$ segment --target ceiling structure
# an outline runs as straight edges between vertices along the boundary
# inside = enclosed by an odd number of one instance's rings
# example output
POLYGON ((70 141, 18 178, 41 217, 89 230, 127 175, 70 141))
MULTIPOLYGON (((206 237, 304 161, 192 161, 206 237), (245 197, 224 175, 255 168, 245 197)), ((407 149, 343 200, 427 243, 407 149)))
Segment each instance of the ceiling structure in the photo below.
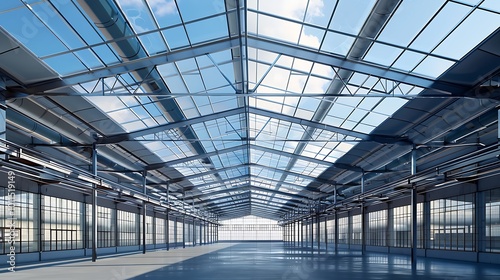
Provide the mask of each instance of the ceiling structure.
POLYGON ((495 0, 402 0, 293 0, 285 2, 257 0, 157 0, 153 1, 135 0, 4 0, 0 9, 0 67, 2 75, 2 93, 6 100, 9 133, 7 139, 83 168, 90 164, 89 146, 96 142, 98 147, 99 175, 133 188, 141 188, 141 174, 146 170, 149 195, 163 196, 167 183, 175 196, 200 210, 216 214, 222 219, 251 215, 276 219, 323 204, 339 203, 369 190, 387 189, 410 176, 409 162, 412 151, 417 150, 419 171, 432 170, 453 158, 460 169, 458 158, 497 143, 492 135, 497 121, 498 74, 500 62, 500 4, 495 0))

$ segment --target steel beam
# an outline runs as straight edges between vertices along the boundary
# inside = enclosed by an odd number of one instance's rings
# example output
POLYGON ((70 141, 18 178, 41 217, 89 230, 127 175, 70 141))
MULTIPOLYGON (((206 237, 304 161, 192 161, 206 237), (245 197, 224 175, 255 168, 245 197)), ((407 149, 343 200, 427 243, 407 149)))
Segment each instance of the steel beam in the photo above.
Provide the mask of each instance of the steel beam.
POLYGON ((440 92, 447 93, 451 96, 456 93, 464 93, 471 88, 462 85, 438 81, 421 76, 391 69, 386 67, 377 65, 359 60, 353 60, 338 56, 316 51, 298 46, 264 38, 249 35, 247 39, 248 46, 258 49, 306 60, 317 63, 324 64, 350 71, 357 72, 390 80, 412 85, 440 92))
MULTIPOLYGON (((95 81, 102 78, 113 77, 120 74, 127 73, 140 69, 154 67, 158 65, 175 62, 204 55, 208 53, 214 53, 233 48, 238 46, 238 38, 228 38, 230 37, 216 41, 193 46, 187 49, 183 49, 149 56, 150 57, 136 59, 118 64, 96 69, 90 71, 64 76, 58 79, 39 82, 27 85, 23 88, 18 88, 12 87, 8 90, 15 92, 20 92, 28 94, 43 95, 48 91, 88 82, 95 81)), ((66 89, 60 95, 70 95, 66 89)), ((55 95, 50 93, 47 95, 55 95)))

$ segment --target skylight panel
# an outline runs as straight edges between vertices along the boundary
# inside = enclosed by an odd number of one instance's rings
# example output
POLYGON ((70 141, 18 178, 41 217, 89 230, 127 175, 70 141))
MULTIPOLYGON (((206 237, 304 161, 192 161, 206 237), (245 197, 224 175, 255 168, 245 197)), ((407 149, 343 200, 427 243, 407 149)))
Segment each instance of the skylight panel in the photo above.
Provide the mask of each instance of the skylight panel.
POLYGON ((495 12, 500 12, 500 6, 496 0, 485 0, 480 6, 481 8, 488 9, 495 12))
POLYGON ((409 72, 415 68, 426 56, 423 54, 407 50, 406 49, 394 63, 392 66, 394 68, 409 72))
POLYGON ((321 46, 321 51, 346 56, 349 51, 354 43, 355 39, 354 37, 336 33, 332 32, 327 32, 326 36, 322 45, 321 46))
POLYGON ((353 35, 358 35, 358 34, 366 20, 376 2, 375 0, 339 0, 332 20, 330 24, 329 28, 335 30, 352 34, 353 35))
POLYGON ((282 17, 289 18, 301 21, 304 17, 306 9, 307 4, 308 0, 288 0, 285 6, 283 3, 276 1, 269 1, 263 0, 265 1, 258 1, 258 7, 259 11, 265 12, 271 14, 277 15, 282 17))
POLYGON ((302 33, 300 37, 299 44, 300 45, 312 48, 318 50, 320 47, 322 38, 324 37, 325 33, 324 29, 320 29, 308 26, 304 26, 303 29, 302 33))
POLYGON ((335 7, 338 1, 336 0, 309 0, 308 3, 307 10, 305 18, 305 22, 324 27, 328 25, 330 19, 330 15, 332 14, 335 7))
POLYGON ((21 43, 24 45, 38 57, 43 57, 68 50, 63 44, 31 11, 26 8, 22 8, 9 11, 8 13, 5 13, 0 16, 0 25, 21 43), (19 24, 19 19, 24 19, 26 19, 25 24, 19 24), (40 44, 40 42, 50 42, 50 44, 40 44))
POLYGON ((167 41, 168 47, 169 45, 170 50, 173 50, 189 46, 190 43, 187 35, 185 30, 183 26, 179 26, 171 28, 162 31, 163 34, 167 41))
POLYGON ((0 8, 0 12, 16 8, 22 7, 23 4, 20 1, 16 0, 4 0, 2 3, 2 7, 0 8))
POLYGON ((451 33, 433 52, 435 54, 441 55, 455 59, 460 59, 500 26, 500 14, 480 10, 475 10, 472 14, 451 33), (467 41, 463 39, 467 37, 467 41))
MULTIPOLYGON (((159 0, 155 1, 147 1, 152 11, 157 22, 160 27, 165 27, 180 24, 181 20, 179 14, 176 4, 174 0, 159 0)), ((134 0, 133 2, 139 2, 138 0, 134 0)))
POLYGON ((65 76, 73 73, 82 72, 89 69, 73 54, 65 54, 52 57, 43 60, 44 62, 60 75, 65 76))
POLYGON ((452 2, 448 2, 444 7, 428 24, 413 42, 410 46, 410 48, 426 52, 429 52, 439 44, 467 14, 470 10, 470 7, 452 2))
POLYGON ((439 76, 453 65, 455 64, 455 62, 450 60, 442 59, 430 56, 429 56, 421 62, 414 70, 413 72, 419 74, 433 78, 435 78, 439 77, 439 76))
MULTIPOLYGON (((302 31, 302 26, 297 23, 281 19, 265 15, 259 14, 257 17, 258 22, 257 31, 257 35, 263 36, 286 42, 297 44, 299 40, 300 35, 302 31)), ((249 25, 252 25, 252 17, 248 17, 249 25)), ((248 14, 253 14, 253 12, 249 12, 248 14)))
POLYGON ((204 1, 194 0, 182 0, 177 2, 183 21, 187 22, 202 18, 221 13, 225 12, 225 4, 223 0, 204 1))
POLYGON ((378 64, 389 67, 403 51, 402 49, 382 44, 378 43, 374 43, 366 55, 363 59, 366 61, 372 62, 378 64))
POLYGON ((408 1, 402 1, 401 5, 399 5, 396 11, 382 31, 377 40, 405 47, 411 42, 411 41, 420 31, 440 8, 445 2, 444 0, 412 0, 408 1))
MULTIPOLYGON (((196 44, 204 42, 212 41, 218 39, 229 36, 226 15, 216 17, 210 18, 200 21, 196 21, 192 23, 186 24, 186 28, 189 40, 190 40, 191 44, 196 44)), ((196 6, 200 6, 197 3, 196 6)))

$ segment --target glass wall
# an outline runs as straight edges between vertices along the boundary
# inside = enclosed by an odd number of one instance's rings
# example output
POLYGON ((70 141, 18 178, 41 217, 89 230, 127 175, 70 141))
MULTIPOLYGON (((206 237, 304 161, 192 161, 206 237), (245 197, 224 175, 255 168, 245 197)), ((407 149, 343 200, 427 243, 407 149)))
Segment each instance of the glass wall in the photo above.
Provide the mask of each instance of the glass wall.
POLYGON ((82 226, 81 213, 83 213, 83 203, 70 200, 42 195, 41 199, 42 211, 42 215, 41 219, 42 225, 42 247, 44 251, 64 250, 73 249, 82 249, 84 245, 83 242, 83 235, 84 229, 82 226))
POLYGON ((120 210, 117 210, 117 218, 119 242, 119 246, 126 246, 139 245, 139 224, 138 220, 139 218, 139 214, 120 210))
POLYGON ((168 221, 169 229, 169 243, 171 244, 175 244, 176 240, 176 233, 175 228, 176 222, 175 224, 175 219, 171 218, 169 218, 169 223, 168 221))
POLYGON ((329 218, 331 219, 327 220, 327 239, 329 244, 334 244, 335 242, 335 219, 329 218))
POLYGON ((454 250, 471 251, 475 250, 475 239, 474 235, 475 229, 475 197, 473 193, 468 195, 457 196, 446 199, 439 199, 430 202, 430 237, 429 248, 436 249, 454 250))
POLYGON ((386 237, 388 217, 387 215, 388 211, 386 210, 382 210, 380 211, 372 212, 368 214, 368 229, 366 239, 366 244, 376 246, 386 246, 386 237))
POLYGON ((352 224, 352 228, 351 243, 349 244, 360 245, 362 244, 363 227, 362 226, 362 219, 361 215, 355 215, 351 217, 352 224))
POLYGON ((34 252, 38 251, 38 239, 37 235, 38 229, 38 212, 39 214, 38 200, 39 196, 35 194, 16 190, 17 191, 10 192, 14 195, 9 195, 8 188, 0 188, 0 239, 1 245, 0 250, 0 254, 6 254, 10 252, 10 241, 12 240, 16 243, 15 250, 16 253, 34 252), (11 229, 11 225, 16 227, 11 229))
POLYGON ((341 244, 349 244, 349 217, 343 217, 338 219, 338 232, 339 230, 338 237, 338 243, 341 244))
POLYGON ((282 240, 283 236, 283 229, 276 221, 255 216, 250 215, 245 217, 221 221, 222 226, 219 227, 219 240, 224 241, 249 240, 282 240))
POLYGON ((484 250, 487 252, 500 252, 500 189, 496 189, 494 190, 486 191, 484 194, 485 208, 483 213, 485 213, 485 225, 484 250))
POLYGON ((410 205, 405 206, 397 207, 393 209, 393 224, 391 237, 392 237, 391 243, 390 245, 394 247, 411 247, 411 218, 410 205))
POLYGON ((155 219, 155 244, 164 244, 166 243, 165 236, 165 219, 157 217, 155 219))

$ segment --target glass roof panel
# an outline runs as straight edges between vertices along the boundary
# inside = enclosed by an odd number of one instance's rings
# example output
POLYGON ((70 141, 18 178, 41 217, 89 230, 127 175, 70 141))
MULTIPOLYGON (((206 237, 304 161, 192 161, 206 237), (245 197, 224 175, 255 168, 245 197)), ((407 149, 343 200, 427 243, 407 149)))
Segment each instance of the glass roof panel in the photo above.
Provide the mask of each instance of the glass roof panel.
POLYGON ((184 0, 180 1, 176 1, 180 11, 181 16, 184 22, 189 22, 198 19, 225 12, 225 7, 224 0, 203 1, 195 0, 184 0))
POLYGON ((417 50, 428 52, 438 45, 440 41, 444 39, 453 29, 467 14, 470 10, 470 7, 452 2, 448 2, 421 32, 411 44, 410 47, 417 50))
POLYGON ((378 40, 404 47, 408 45, 440 8, 445 2, 445 0, 412 0, 408 1, 403 1, 391 18, 377 39, 378 40))
POLYGON ((353 35, 357 35, 365 22, 376 1, 374 0, 339 0, 334 13, 333 18, 330 24, 329 28, 334 30, 343 32, 348 33, 353 35), (357 16, 351 16, 355 14, 357 16))
MULTIPOLYGON (((86 99, 127 133, 172 122, 202 117, 203 121, 190 125, 136 137, 137 150, 149 151, 165 162, 210 153, 206 158, 188 161, 172 166, 206 194, 216 190, 229 191, 212 196, 229 201, 228 195, 252 196, 259 199, 259 204, 280 207, 292 197, 286 194, 315 195, 307 186, 336 161, 352 149, 360 139, 339 133, 348 130, 361 134, 369 134, 410 100, 404 95, 421 93, 422 88, 364 73, 351 72, 304 59, 301 52, 339 59, 348 55, 357 39, 365 35, 361 32, 377 0, 290 0, 284 5, 280 1, 247 0, 248 11, 238 10, 226 11, 226 1, 168 0, 109 0, 111 7, 118 5, 118 16, 126 19, 122 35, 115 33, 95 24, 88 7, 83 8, 76 1, 4 0, 0 9, 0 25, 66 81, 64 76, 91 70, 111 71, 101 80, 79 82, 72 87, 83 94, 139 94, 147 92, 152 78, 164 90, 163 81, 173 94, 168 96, 119 96, 86 99), (123 67, 131 65, 137 68, 107 67, 135 57, 127 57, 123 34, 135 47, 148 68, 133 71, 143 65, 127 60, 123 67), (227 41, 230 31, 232 35, 243 32, 267 47, 268 51, 256 49, 250 44, 239 46, 236 40, 227 41), (219 113, 246 105, 263 111, 262 115, 246 113, 220 117, 219 113), (147 56, 165 52, 166 58, 163 65, 152 65, 147 56), (246 30, 239 30, 237 12, 247 13, 246 30), (254 96, 242 98, 234 93, 245 85, 254 96), (282 53, 278 47, 272 51, 273 42, 297 48, 296 54, 291 47, 282 53), (325 92, 332 94, 348 94, 354 97, 322 97, 325 92), (148 70, 153 70, 149 80, 143 81, 148 70), (250 191, 241 187, 251 185, 258 189, 250 191), (345 74, 342 81, 335 74, 339 72, 345 74), (226 43, 226 51, 216 49, 226 43), (248 56, 240 52, 246 48, 248 56)), ((360 62, 349 57, 349 61, 369 73, 370 66, 397 69, 404 73, 436 79, 500 26, 500 8, 497 0, 424 0, 406 0, 399 3, 376 37, 371 39, 360 62)))
MULTIPOLYGON (((190 40, 191 44, 195 44, 210 41, 221 38, 229 36, 228 31, 227 20, 225 15, 221 15, 221 16, 209 18, 201 21, 196 21, 192 23, 186 24, 186 28, 189 40, 190 40)), ((195 5, 199 6, 198 4, 195 5)))
POLYGON ((500 14, 481 10, 474 10, 471 15, 466 18, 432 53, 445 56, 455 59, 460 59, 472 49, 500 26, 500 14), (467 40, 463 40, 463 38, 467 38, 467 40), (476 27, 481 26, 481 29, 476 27))

